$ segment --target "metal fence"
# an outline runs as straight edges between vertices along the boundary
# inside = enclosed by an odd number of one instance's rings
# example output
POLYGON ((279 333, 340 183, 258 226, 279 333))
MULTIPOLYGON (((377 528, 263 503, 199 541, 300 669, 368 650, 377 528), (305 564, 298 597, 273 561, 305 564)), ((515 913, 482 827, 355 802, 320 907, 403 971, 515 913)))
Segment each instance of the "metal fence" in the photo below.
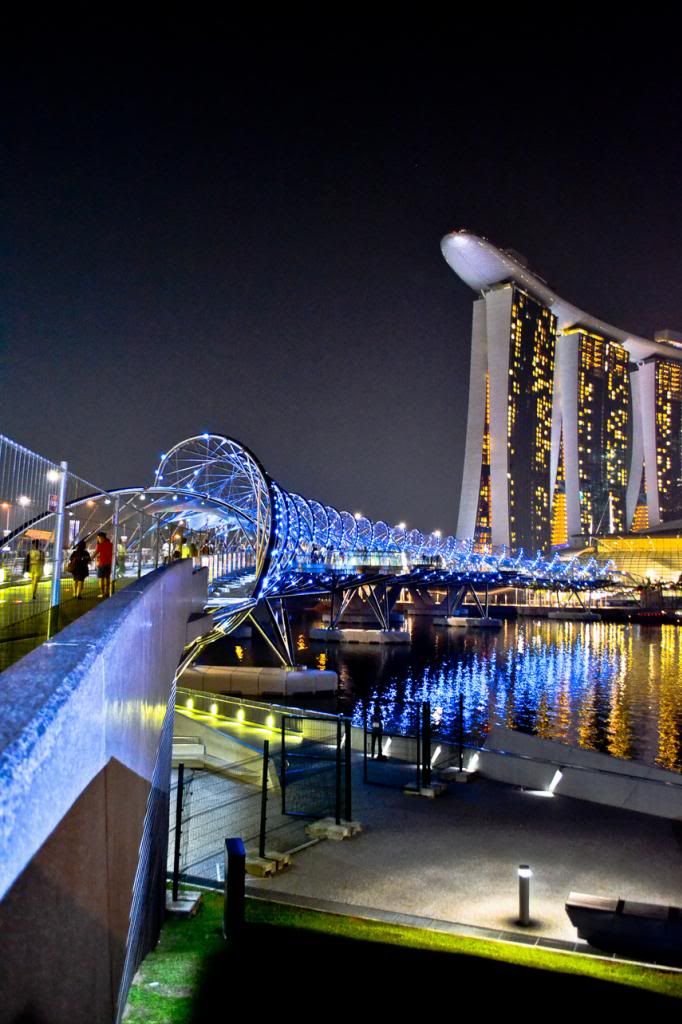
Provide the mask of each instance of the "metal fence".
POLYGON ((178 688, 176 705, 193 715, 187 718, 187 734, 176 738, 176 760, 185 759, 173 772, 168 871, 177 880, 213 885, 221 885, 226 837, 241 836, 251 856, 290 852, 312 842, 305 828, 311 820, 332 816, 337 822, 352 816, 351 760, 352 756, 351 727, 347 718, 178 688), (204 736, 192 736, 192 718, 204 727, 208 726, 240 741, 240 756, 224 751, 229 763, 209 753, 195 754, 193 763, 182 751, 204 751, 204 736))
POLYGON ((410 730, 401 734, 384 732, 380 707, 376 703, 370 715, 365 708, 362 731, 363 775, 365 783, 396 788, 420 790, 431 785, 434 771, 441 772, 449 768, 463 769, 466 750, 479 748, 468 743, 465 730, 463 701, 460 694, 459 713, 447 739, 433 735, 434 718, 429 701, 419 702, 415 707, 410 730))
POLYGON ((96 533, 104 529, 114 544, 113 585, 121 585, 154 567, 158 560, 149 539, 156 521, 141 508, 129 507, 137 495, 121 500, 97 485, 71 472, 66 462, 56 463, 0 434, 0 529, 2 537, 0 548, 0 669, 94 604, 99 591, 93 558, 83 588, 83 603, 75 604, 74 579, 67 569, 70 553, 81 539, 93 552, 96 533))

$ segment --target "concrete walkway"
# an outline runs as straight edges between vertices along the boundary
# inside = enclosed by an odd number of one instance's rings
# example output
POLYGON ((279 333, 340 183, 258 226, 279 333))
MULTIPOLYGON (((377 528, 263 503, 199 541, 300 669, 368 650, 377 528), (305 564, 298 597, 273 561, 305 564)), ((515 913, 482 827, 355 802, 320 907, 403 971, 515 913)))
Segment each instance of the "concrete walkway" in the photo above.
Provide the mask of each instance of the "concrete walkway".
POLYGON ((291 869, 270 880, 250 881, 251 890, 266 896, 269 888, 279 894, 306 898, 488 929, 494 932, 543 937, 573 946, 577 937, 563 906, 571 890, 662 903, 682 904, 682 824, 563 797, 541 798, 505 785, 481 779, 462 785, 451 784, 443 797, 435 800, 406 796, 398 790, 363 785, 359 764, 355 772, 353 817, 363 823, 366 832, 351 840, 321 843, 298 854, 291 869), (528 862, 533 869, 530 929, 517 926, 517 866, 528 862))

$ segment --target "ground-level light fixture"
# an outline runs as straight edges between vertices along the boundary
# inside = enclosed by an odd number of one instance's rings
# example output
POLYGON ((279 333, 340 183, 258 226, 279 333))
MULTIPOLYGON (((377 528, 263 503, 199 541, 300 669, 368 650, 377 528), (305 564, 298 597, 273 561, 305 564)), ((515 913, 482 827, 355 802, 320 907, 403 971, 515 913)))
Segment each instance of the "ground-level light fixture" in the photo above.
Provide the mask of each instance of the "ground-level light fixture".
POLYGON ((50 469, 46 475, 47 480, 53 482, 59 480, 60 474, 58 470, 54 469, 50 469))
POLYGON ((523 926, 528 926, 530 923, 530 880, 532 876, 532 872, 529 865, 525 864, 521 864, 518 869, 519 889, 519 914, 518 923, 523 926))

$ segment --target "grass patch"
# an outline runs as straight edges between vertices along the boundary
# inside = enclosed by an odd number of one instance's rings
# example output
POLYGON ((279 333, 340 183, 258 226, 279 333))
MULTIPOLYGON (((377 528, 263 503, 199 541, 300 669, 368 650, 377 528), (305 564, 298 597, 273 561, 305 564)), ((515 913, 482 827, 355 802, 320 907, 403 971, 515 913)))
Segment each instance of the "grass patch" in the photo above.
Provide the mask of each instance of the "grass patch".
POLYGON ((132 987, 125 1019, 132 1024, 188 1024, 215 1019, 215 1009, 234 1010, 244 997, 249 999, 252 1009, 271 1012, 278 1000, 293 997, 311 1007, 320 999, 367 1000, 383 1013, 405 1012, 405 998, 414 993, 425 998, 430 1012, 451 1012, 466 991, 475 993, 480 1006, 508 1008, 517 1000, 532 998, 568 999, 575 1006, 607 1006, 611 1011, 642 1008, 650 1012, 658 1002, 670 1009, 667 997, 682 998, 682 975, 588 957, 577 957, 545 950, 435 932, 288 907, 259 900, 247 900, 247 927, 239 944, 225 943, 222 936, 222 895, 205 892, 202 910, 191 921, 168 920, 157 949, 145 959, 132 987))
POLYGON ((586 956, 579 957, 536 947, 530 947, 371 921, 251 900, 248 909, 248 920, 253 923, 267 924, 271 926, 301 929, 367 942, 380 943, 418 950, 449 953, 482 958, 535 969, 585 977, 639 988, 650 992, 682 999, 682 975, 673 971, 668 972, 586 956))

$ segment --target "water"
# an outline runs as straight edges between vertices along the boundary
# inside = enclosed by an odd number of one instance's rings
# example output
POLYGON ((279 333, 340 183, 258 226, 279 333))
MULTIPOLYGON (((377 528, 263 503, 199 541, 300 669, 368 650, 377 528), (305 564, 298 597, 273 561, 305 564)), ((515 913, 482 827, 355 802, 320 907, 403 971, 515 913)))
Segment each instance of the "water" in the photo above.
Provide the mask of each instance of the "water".
MULTIPOLYGON (((294 619, 298 661, 310 667, 336 669, 342 689, 337 706, 361 726, 365 711, 371 715, 376 701, 380 703, 385 733, 413 733, 420 701, 431 701, 435 737, 455 739, 458 730, 459 694, 463 695, 465 731, 468 741, 481 741, 492 725, 501 725, 585 748, 682 772, 682 629, 674 625, 648 626, 521 619, 508 621, 498 633, 434 627, 428 619, 410 619, 412 643, 409 647, 326 645, 308 640, 307 629, 312 620, 294 619)), ((224 641, 213 647, 209 658, 215 663, 271 663, 259 641, 224 641)), ((336 711, 337 704, 329 700, 316 706, 336 711)))

